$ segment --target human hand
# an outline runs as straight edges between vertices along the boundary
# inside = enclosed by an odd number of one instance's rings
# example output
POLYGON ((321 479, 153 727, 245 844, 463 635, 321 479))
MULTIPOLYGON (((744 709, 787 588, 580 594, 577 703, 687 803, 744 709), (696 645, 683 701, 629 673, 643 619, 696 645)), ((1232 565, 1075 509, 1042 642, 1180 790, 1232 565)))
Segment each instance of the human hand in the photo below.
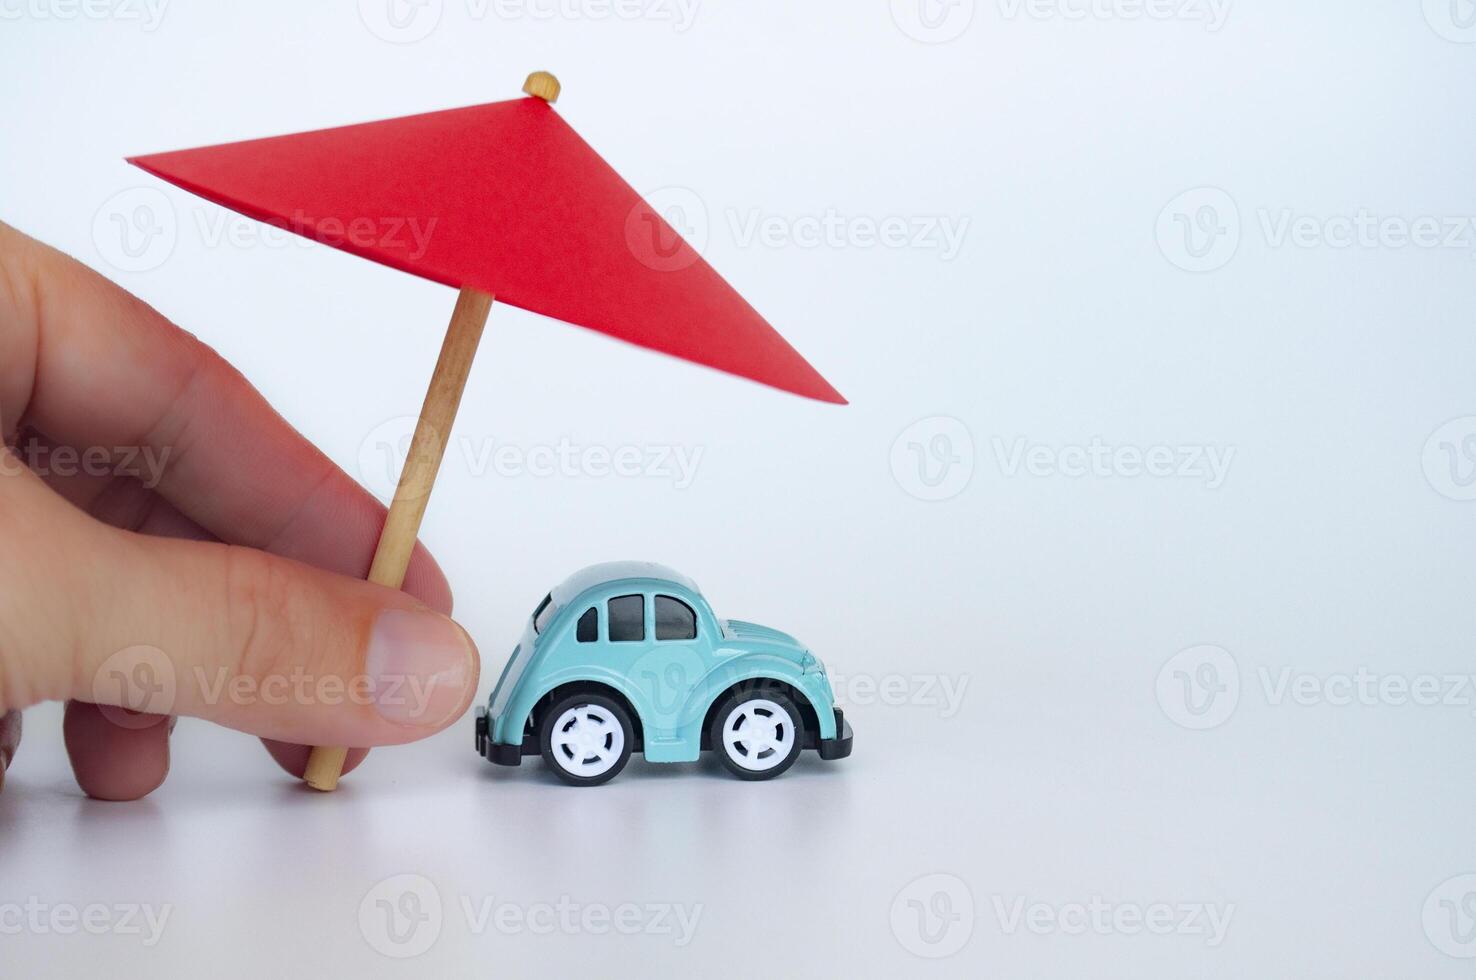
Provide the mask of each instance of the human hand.
MULTIPOLYGON (((0 223, 0 521, 0 782, 20 740, 20 710, 44 700, 66 700, 64 737, 77 781, 86 793, 102 799, 136 799, 158 788, 168 771, 171 715, 191 715, 261 736, 277 763, 300 777, 311 745, 373 746, 416 741, 447 726, 464 712, 476 688, 480 662, 469 636, 450 620, 451 592, 438 566, 418 545, 402 593, 364 582, 385 509, 279 417, 242 376, 209 348, 121 289, 78 263, 0 223)), ((366 748, 351 749, 345 772, 363 760, 366 748)))

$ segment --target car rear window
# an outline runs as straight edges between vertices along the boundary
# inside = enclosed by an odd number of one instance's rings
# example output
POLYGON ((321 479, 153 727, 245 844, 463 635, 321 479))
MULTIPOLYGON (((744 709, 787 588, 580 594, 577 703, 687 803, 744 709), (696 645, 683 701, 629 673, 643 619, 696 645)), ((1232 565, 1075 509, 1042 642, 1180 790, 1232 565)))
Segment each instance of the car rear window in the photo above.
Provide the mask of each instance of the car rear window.
POLYGON ((533 622, 535 633, 540 634, 546 627, 556 611, 552 604, 551 594, 545 596, 533 613, 533 622))
POLYGON ((598 629, 597 612, 595 607, 589 607, 578 621, 576 631, 576 641, 582 643, 595 642, 598 637, 598 629))
POLYGON ((655 600, 656 640, 688 640, 695 639, 697 634, 695 613, 686 603, 676 598, 664 595, 656 595, 655 600))

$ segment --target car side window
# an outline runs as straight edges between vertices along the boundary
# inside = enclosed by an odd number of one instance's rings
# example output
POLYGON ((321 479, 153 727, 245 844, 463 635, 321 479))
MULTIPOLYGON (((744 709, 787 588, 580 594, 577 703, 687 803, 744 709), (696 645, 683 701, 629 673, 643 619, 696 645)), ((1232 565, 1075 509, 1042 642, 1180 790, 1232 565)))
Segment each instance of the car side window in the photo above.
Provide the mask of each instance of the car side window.
POLYGON ((581 616, 577 623, 576 630, 576 636, 577 642, 584 643, 595 642, 598 638, 598 626, 597 611, 595 607, 589 607, 581 616))
POLYGON ((655 633, 657 641, 668 640, 691 640, 697 637, 696 617, 692 608, 682 601, 671 596, 657 595, 655 599, 655 633))
POLYGON ((607 603, 609 640, 613 642, 624 642, 641 641, 645 639, 644 595, 628 595, 611 598, 607 603))

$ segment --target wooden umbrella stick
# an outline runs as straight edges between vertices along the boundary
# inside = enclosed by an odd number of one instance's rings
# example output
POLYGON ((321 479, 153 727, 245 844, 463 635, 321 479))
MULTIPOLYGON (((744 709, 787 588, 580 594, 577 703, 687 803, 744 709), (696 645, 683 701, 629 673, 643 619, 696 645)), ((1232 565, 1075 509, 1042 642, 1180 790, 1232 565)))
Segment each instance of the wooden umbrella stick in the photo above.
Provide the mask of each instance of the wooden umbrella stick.
MULTIPOLYGON (((395 589, 401 589, 411 560, 425 511, 442 460, 474 358, 494 297, 466 286, 460 292, 428 390, 395 496, 388 512, 367 580, 395 589)), ((340 747, 314 747, 311 753, 304 777, 309 786, 325 792, 336 789, 348 750, 340 747)))

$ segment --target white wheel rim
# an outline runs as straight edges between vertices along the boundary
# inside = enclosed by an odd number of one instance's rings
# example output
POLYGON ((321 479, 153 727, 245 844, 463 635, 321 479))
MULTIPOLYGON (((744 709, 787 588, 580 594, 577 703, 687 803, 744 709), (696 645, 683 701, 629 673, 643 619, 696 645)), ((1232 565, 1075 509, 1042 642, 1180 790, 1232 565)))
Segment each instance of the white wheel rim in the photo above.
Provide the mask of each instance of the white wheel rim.
POLYGON ((787 758, 795 742, 796 725, 788 710, 773 701, 765 699, 756 699, 740 703, 729 713, 723 725, 722 738, 728 757, 739 766, 747 770, 757 772, 766 771, 779 765, 787 758))
POLYGON ((584 704, 568 709, 559 716, 553 728, 551 740, 553 757, 562 769, 573 775, 585 778, 599 777, 613 768, 622 756, 625 743, 624 731, 619 721, 611 711, 597 704, 584 704))

